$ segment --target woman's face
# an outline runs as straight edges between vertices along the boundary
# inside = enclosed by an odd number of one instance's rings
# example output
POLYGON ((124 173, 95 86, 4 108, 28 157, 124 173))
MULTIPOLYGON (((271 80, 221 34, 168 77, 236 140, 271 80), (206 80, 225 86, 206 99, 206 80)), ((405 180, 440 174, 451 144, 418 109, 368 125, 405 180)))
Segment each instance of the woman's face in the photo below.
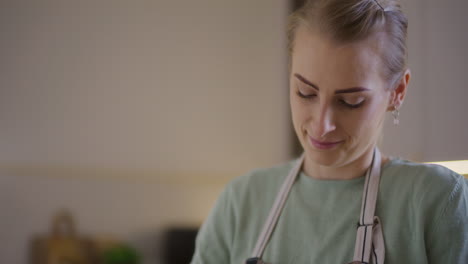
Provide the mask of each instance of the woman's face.
POLYGON ((389 106, 390 94, 381 75, 380 48, 378 38, 370 38, 363 41, 347 44, 335 44, 327 38, 320 34, 315 34, 303 27, 297 30, 292 57, 292 64, 290 76, 290 100, 293 122, 296 133, 305 151, 307 160, 321 165, 337 167, 347 165, 371 152, 377 141, 384 120, 384 116, 389 106))

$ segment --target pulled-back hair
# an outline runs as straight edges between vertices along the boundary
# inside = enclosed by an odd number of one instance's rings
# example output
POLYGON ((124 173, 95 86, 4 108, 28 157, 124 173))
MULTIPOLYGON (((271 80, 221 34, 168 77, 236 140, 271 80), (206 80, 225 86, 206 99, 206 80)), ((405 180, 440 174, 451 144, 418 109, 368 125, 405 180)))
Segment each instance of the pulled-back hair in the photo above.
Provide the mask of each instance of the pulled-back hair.
POLYGON ((288 49, 291 63, 296 31, 302 25, 317 29, 323 34, 338 43, 349 43, 365 39, 377 33, 384 33, 384 41, 383 53, 381 59, 383 66, 383 76, 389 83, 392 88, 402 77, 407 67, 407 48, 406 43, 408 22, 406 17, 403 12, 398 0, 308 0, 303 6, 290 15, 288 29, 288 49))

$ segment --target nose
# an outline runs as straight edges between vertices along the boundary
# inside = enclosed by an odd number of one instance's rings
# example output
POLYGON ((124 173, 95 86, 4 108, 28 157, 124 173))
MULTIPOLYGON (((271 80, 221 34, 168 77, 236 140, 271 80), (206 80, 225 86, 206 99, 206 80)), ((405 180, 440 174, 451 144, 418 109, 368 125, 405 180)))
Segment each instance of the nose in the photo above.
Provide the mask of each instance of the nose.
POLYGON ((313 136, 321 138, 323 138, 329 133, 335 130, 336 129, 336 125, 334 119, 334 115, 332 107, 331 108, 329 104, 323 103, 325 104, 320 104, 317 115, 315 121, 313 125, 314 134, 313 136))

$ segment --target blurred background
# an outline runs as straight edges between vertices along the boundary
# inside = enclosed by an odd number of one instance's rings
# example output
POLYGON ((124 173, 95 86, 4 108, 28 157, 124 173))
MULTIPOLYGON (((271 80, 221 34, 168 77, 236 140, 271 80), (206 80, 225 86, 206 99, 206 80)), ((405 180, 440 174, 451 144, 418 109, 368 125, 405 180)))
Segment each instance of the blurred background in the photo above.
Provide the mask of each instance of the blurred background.
MULTIPOLYGON (((127 254, 128 263, 160 263, 185 264, 189 262, 174 255, 190 254, 192 239, 225 184, 231 179, 255 168, 271 166, 294 158, 299 152, 289 115, 287 59, 285 26, 287 16, 301 1, 271 0, 210 0, 188 1, 153 0, 86 0, 76 1, 42 0, 1 0, 0 8, 0 263, 33 263, 35 254, 48 247, 63 255, 78 256, 77 249, 90 241, 107 253, 106 263, 125 263, 112 260, 112 255, 127 254)), ((381 149, 391 155, 418 161, 432 161, 468 159, 467 87, 468 1, 402 0, 409 19, 409 64, 413 74, 405 104, 401 110, 399 126, 394 126, 388 117, 381 149)), ((70 260, 56 263, 90 263, 70 260)))

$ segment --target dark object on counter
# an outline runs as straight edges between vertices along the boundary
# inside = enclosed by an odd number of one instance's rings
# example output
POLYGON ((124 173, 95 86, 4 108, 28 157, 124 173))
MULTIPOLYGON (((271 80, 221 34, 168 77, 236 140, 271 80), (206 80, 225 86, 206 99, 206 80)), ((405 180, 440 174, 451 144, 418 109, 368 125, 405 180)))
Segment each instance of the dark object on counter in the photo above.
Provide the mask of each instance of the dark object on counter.
POLYGON ((165 264, 189 264, 191 260, 194 253, 195 247, 195 240, 198 230, 197 228, 171 228, 166 232, 163 247, 163 260, 165 264))

